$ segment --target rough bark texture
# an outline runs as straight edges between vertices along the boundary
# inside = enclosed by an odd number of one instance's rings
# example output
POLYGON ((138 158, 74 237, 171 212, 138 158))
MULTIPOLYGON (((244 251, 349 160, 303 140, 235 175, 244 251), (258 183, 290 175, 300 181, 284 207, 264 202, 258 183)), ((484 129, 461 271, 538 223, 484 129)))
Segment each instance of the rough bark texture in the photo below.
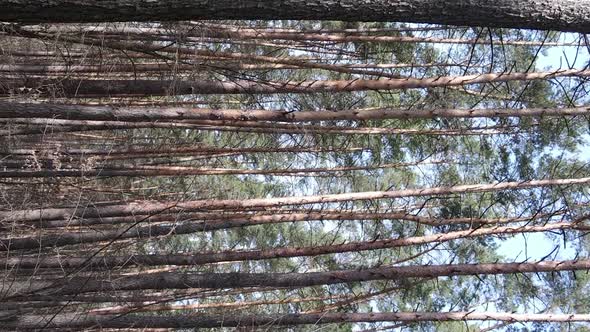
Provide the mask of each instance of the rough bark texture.
POLYGON ((568 108, 561 109, 557 108, 547 109, 543 108, 523 109, 445 109, 421 110, 388 108, 324 111, 305 111, 291 112, 287 110, 249 110, 227 109, 218 110, 202 108, 180 107, 134 107, 88 106, 4 102, 0 101, 0 118, 38 118, 84 120, 125 121, 167 121, 190 120, 258 121, 307 122, 338 120, 408 119, 417 118, 432 118, 441 117, 446 118, 509 117, 540 116, 565 116, 586 115, 590 114, 590 107, 568 108))
MULTIPOLYGON (((45 74, 45 75, 69 73, 93 73, 114 74, 122 73, 163 72, 171 70, 180 71, 193 71, 202 67, 200 63, 190 64, 176 64, 172 65, 165 63, 138 63, 134 65, 113 65, 107 66, 85 65, 75 65, 69 66, 57 65, 13 64, 0 65, 0 72, 13 73, 45 74)), ((390 64, 378 63, 356 64, 340 64, 324 69, 331 70, 336 67, 349 68, 369 68, 386 69, 434 67, 465 67, 466 63, 446 63, 400 63, 390 64)), ((228 62, 222 65, 231 69, 250 70, 294 69, 302 69, 307 67, 300 65, 294 65, 278 63, 264 64, 253 64, 228 62)), ((14 56, 25 56, 29 57, 34 55, 22 55, 16 52, 10 52, 14 56)), ((544 46, 551 46, 556 43, 543 43, 544 46)), ((222 58, 215 61, 233 60, 222 58)), ((363 74, 370 74, 370 71, 362 71, 363 74)), ((379 71, 379 75, 383 77, 384 72, 379 71)), ((316 62, 314 68, 320 68, 316 62)), ((68 53, 68 57, 72 57, 71 53, 68 53)), ((478 67, 474 63, 471 67, 478 67)), ((301 59, 298 64, 305 60, 301 59)))
MULTIPOLYGON (((0 131, 0 137, 44 134, 48 132, 56 133, 92 131, 102 131, 118 129, 151 128, 181 128, 193 130, 205 130, 232 132, 304 134, 310 135, 317 134, 354 135, 421 135, 444 136, 487 135, 502 134, 512 134, 520 131, 516 126, 506 125, 458 128, 454 129, 419 129, 387 127, 360 127, 300 124, 292 124, 258 121, 245 121, 237 120, 233 121, 215 120, 159 121, 110 121, 74 120, 39 118, 0 118, 0 122, 15 124, 31 125, 27 128, 0 131)), ((532 111, 544 115, 558 114, 565 116, 583 115, 590 112, 582 107, 578 109, 538 109, 532 111)), ((211 110, 204 110, 198 109, 199 116, 205 116, 211 110)), ((242 154, 238 152, 219 153, 224 156, 242 154)), ((370 116, 379 117, 383 112, 376 110, 370 116)), ((280 116, 290 114, 273 111, 267 111, 280 116)), ((314 112, 321 116, 331 112, 314 112)), ((532 113, 525 110, 523 114, 517 116, 524 116, 532 113)), ((518 114, 518 110, 514 109, 512 113, 518 114)), ((400 111, 396 114, 402 114, 407 111, 400 111)), ((224 116, 228 115, 224 109, 224 116)), ((390 114, 386 110, 384 114, 390 114)))
POLYGON ((256 82, 247 80, 225 81, 203 80, 184 81, 164 80, 147 80, 143 79, 129 80, 97 80, 75 79, 50 80, 28 79, 8 79, 4 80, 5 85, 0 85, 0 95, 11 95, 23 89, 27 91, 35 91, 43 95, 59 94, 68 97, 108 97, 188 95, 197 94, 272 94, 295 93, 338 92, 370 91, 459 86, 473 84, 497 82, 540 80, 562 77, 590 77, 590 70, 582 70, 574 69, 548 72, 516 73, 499 73, 477 74, 461 76, 446 76, 423 78, 393 78, 385 79, 321 80, 294 82, 256 82))
MULTIPOLYGON (((194 156, 195 155, 210 155, 230 153, 248 154, 249 153, 319 153, 342 152, 361 152, 369 149, 359 147, 345 148, 341 148, 304 146, 282 147, 249 147, 245 148, 237 147, 217 147, 205 145, 193 144, 195 145, 182 145, 177 147, 173 146, 164 151, 158 149, 139 147, 132 147, 119 149, 115 148, 109 149, 85 149, 62 147, 63 153, 67 155, 100 156, 101 159, 115 159, 150 158, 184 155, 194 156)), ((35 146, 34 148, 26 149, 9 149, 4 151, 0 150, 0 155, 12 155, 12 157, 22 155, 29 155, 43 151, 44 147, 35 146)), ((42 121, 37 124, 49 125, 53 122, 42 121)), ((411 165, 421 162, 415 162, 411 165)))
MULTIPOLYGON (((143 225, 158 222, 171 222, 198 221, 203 224, 206 231, 238 227, 249 225, 267 224, 317 220, 371 220, 394 219, 405 220, 433 226, 467 224, 475 223, 488 225, 527 221, 564 214, 562 210, 549 214, 540 213, 533 216, 483 219, 475 218, 457 218, 447 219, 431 218, 416 216, 407 212, 412 209, 403 209, 399 211, 368 213, 360 212, 319 210, 313 211, 284 211, 278 210, 272 213, 235 213, 225 214, 215 213, 165 214, 156 216, 138 215, 123 217, 87 218, 79 219, 55 220, 41 221, 37 223, 30 223, 26 226, 41 228, 75 227, 80 226, 130 224, 135 223, 141 220, 143 225)), ((1 229, 5 230, 14 227, 10 225, 1 229)))
POLYGON ((74 216, 92 218, 125 216, 141 214, 158 214, 177 211, 193 212, 203 210, 230 210, 234 209, 241 210, 255 208, 264 208, 297 205, 379 199, 389 199, 420 196, 458 194, 473 193, 531 188, 545 186, 577 185, 590 183, 590 177, 585 178, 567 179, 551 179, 516 182, 505 182, 490 184, 475 184, 446 187, 440 187, 386 191, 360 192, 353 193, 269 198, 234 200, 201 200, 181 202, 167 202, 145 201, 136 202, 123 205, 99 206, 87 206, 76 208, 50 208, 39 210, 28 210, 0 211, 0 221, 17 221, 21 222, 32 221, 68 219, 74 216))
POLYGON ((265 0, 212 0, 105 0, 99 1, 77 0, 38 1, 34 0, 0 0, 0 21, 27 22, 78 22, 176 20, 215 19, 295 19, 363 21, 397 21, 462 25, 544 29, 590 33, 590 0, 464 0, 460 1, 416 0, 348 0, 344 1, 324 0, 283 0, 278 2, 265 0))
MULTIPOLYGON (((156 255, 108 256, 89 259, 82 257, 44 257, 31 257, 0 259, 2 265, 13 268, 26 269, 49 268, 59 268, 64 269, 86 267, 93 269, 110 269, 116 267, 173 265, 178 266, 189 266, 220 262, 258 260, 278 258, 310 256, 347 252, 355 252, 450 241, 455 239, 476 237, 490 235, 541 232, 576 228, 590 231, 590 227, 575 227, 568 223, 557 223, 543 226, 492 227, 413 237, 377 240, 368 242, 353 242, 349 243, 308 247, 290 247, 259 250, 230 251, 197 253, 190 255, 183 254, 169 255, 156 255)), ((118 236, 122 239, 146 237, 173 234, 185 234, 202 231, 204 227, 197 224, 187 224, 189 225, 152 227, 153 234, 149 233, 150 227, 139 228, 123 234, 119 231, 102 231, 83 233, 65 233, 53 236, 33 238, 24 238, 8 240, 0 240, 0 252, 9 245, 11 250, 20 249, 35 249, 42 247, 111 240, 118 236)))
POLYGON ((581 322, 590 321, 590 314, 527 314, 484 312, 428 312, 362 313, 322 313, 269 315, 177 315, 168 317, 159 315, 143 316, 76 314, 65 314, 42 316, 27 315, 18 317, 13 320, 4 323, 3 327, 9 329, 38 329, 43 327, 50 328, 151 328, 200 328, 233 327, 277 326, 355 322, 384 322, 388 321, 397 322, 444 321, 469 321, 473 320, 482 321, 529 322, 581 322))
POLYGON ((244 169, 222 168, 208 168, 177 166, 136 166, 132 165, 120 166, 114 166, 106 165, 100 168, 88 170, 48 170, 30 171, 22 169, 23 162, 0 162, 0 167, 4 166, 13 167, 17 169, 0 170, 0 178, 25 177, 79 177, 83 176, 90 177, 116 177, 141 176, 145 177, 154 176, 173 176, 196 175, 257 175, 261 174, 265 175, 288 176, 312 176, 317 175, 321 176, 335 173, 355 171, 367 171, 379 169, 398 168, 416 165, 416 163, 403 163, 361 166, 337 167, 304 168, 298 169, 244 169))
MULTIPOLYGON (((371 35, 360 31, 353 33, 332 33, 321 31, 316 32, 302 31, 286 31, 270 28, 252 29, 245 27, 225 27, 221 25, 205 25, 184 34, 185 40, 200 42, 203 37, 239 40, 257 39, 262 40, 316 41, 343 43, 352 42, 395 43, 428 43, 451 44, 479 44, 488 45, 489 41, 485 39, 451 38, 422 37, 408 36, 371 35)), ((45 33, 51 32, 74 33, 84 32, 93 37, 103 37, 115 39, 125 39, 129 34, 139 39, 146 39, 164 41, 171 41, 175 39, 169 35, 169 30, 158 28, 143 28, 122 26, 113 29, 108 27, 72 29, 57 27, 52 27, 49 31, 42 28, 31 29, 27 27, 25 31, 31 31, 45 33)), ((535 46, 576 46, 577 43, 546 42, 514 40, 502 40, 502 45, 535 46)))
POLYGON ((55 280, 8 281, 2 284, 4 297, 11 298, 25 296, 29 296, 33 294, 54 296, 95 292, 126 291, 151 289, 155 290, 201 288, 223 289, 228 288, 251 287, 303 287, 375 280, 401 280, 409 278, 434 278, 446 276, 473 275, 486 275, 541 272, 585 270, 590 269, 590 260, 577 260, 573 261, 549 261, 530 263, 463 264, 445 265, 400 266, 323 272, 299 273, 205 273, 183 272, 165 272, 142 275, 140 279, 136 276, 124 276, 114 279, 109 278, 103 279, 99 276, 91 277, 74 277, 55 280))

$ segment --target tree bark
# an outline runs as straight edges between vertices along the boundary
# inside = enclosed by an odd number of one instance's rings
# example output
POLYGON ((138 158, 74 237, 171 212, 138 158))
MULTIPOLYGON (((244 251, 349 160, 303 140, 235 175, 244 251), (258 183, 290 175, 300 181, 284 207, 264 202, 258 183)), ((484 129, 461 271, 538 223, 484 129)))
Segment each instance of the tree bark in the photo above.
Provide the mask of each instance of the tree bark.
POLYGON ((497 73, 477 74, 462 76, 445 76, 426 78, 397 78, 369 80, 365 79, 341 80, 323 80, 292 82, 263 81, 259 82, 248 80, 225 81, 203 80, 184 81, 166 80, 96 80, 74 79, 47 80, 31 79, 5 79, 4 84, 0 86, 0 95, 13 95, 22 89, 48 95, 55 93, 71 98, 78 97, 162 96, 177 95, 210 94, 271 94, 370 91, 444 87, 497 82, 524 81, 547 79, 562 77, 590 77, 590 70, 571 69, 548 72, 514 73, 497 73))
MULTIPOLYGON (((403 238, 378 240, 367 242, 354 242, 332 245, 321 245, 310 247, 291 247, 254 250, 195 253, 190 255, 183 254, 173 255, 154 255, 108 256, 91 259, 84 257, 29 257, 0 259, 0 263, 7 268, 27 269, 48 268, 84 268, 104 270, 134 266, 158 266, 163 265, 190 266, 221 262, 259 260, 281 258, 312 256, 348 252, 355 252, 443 242, 464 238, 470 238, 490 235, 517 234, 573 229, 589 231, 590 227, 577 226, 570 223, 556 223, 543 226, 528 226, 494 227, 474 229, 422 236, 403 238)), ((113 240, 118 237, 122 239, 193 233, 206 230, 202 225, 189 223, 185 225, 144 227, 124 233, 120 231, 101 231, 82 233, 63 233, 53 236, 0 240, 0 250, 37 249, 45 247, 113 240)))
POLYGON ((529 263, 458 264, 454 265, 437 265, 399 266, 323 272, 297 273, 206 273, 184 272, 165 272, 142 275, 140 279, 136 276, 121 276, 115 279, 103 279, 99 276, 82 277, 72 277, 56 280, 41 280, 15 281, 8 279, 3 285, 3 294, 6 299, 40 294, 54 296, 100 292, 147 290, 160 290, 202 288, 220 289, 250 287, 304 287, 378 280, 394 280, 398 281, 410 278, 432 278, 468 275, 488 275, 585 270, 590 269, 590 260, 571 260, 569 261, 548 261, 529 263))
POLYGON ((213 109, 186 107, 126 107, 66 105, 42 103, 17 103, 0 101, 0 118, 38 118, 84 120, 113 121, 164 121, 197 120, 250 121, 310 122, 345 120, 409 119, 420 118, 467 118, 492 117, 558 116, 567 116, 586 115, 590 114, 590 107, 566 108, 497 109, 407 109, 385 108, 343 110, 307 111, 291 112, 287 110, 263 110, 213 109))
POLYGON ((210 1, 200 0, 176 0, 160 1, 138 0, 106 0, 90 3, 84 0, 62 0, 49 2, 25 0, 1 0, 0 5, 0 21, 35 23, 40 22, 168 21, 187 20, 263 19, 268 20, 290 19, 297 20, 392 21, 514 28, 523 28, 570 31, 585 33, 590 33, 590 2, 586 0, 486 0, 453 1, 419 0, 410 1, 394 0, 358 0, 338 1, 316 0, 284 0, 277 3, 264 0, 245 0, 241 1, 225 0, 210 1))
POLYGON ((38 210, 26 210, 0 211, 0 221, 11 222, 30 222, 48 220, 68 219, 72 217, 81 217, 92 218, 125 216, 141 214, 158 214, 179 211, 191 212, 206 210, 227 210, 276 207, 292 205, 302 205, 320 203, 330 203, 361 200, 388 199, 422 196, 474 193, 507 190, 523 189, 546 186, 561 186, 585 184, 590 183, 590 177, 585 178, 565 179, 551 179, 516 182, 503 182, 491 184, 475 184, 446 187, 441 187, 365 192, 320 195, 236 200, 201 200, 181 202, 167 202, 145 201, 136 202, 124 205, 100 206, 87 206, 76 208, 49 208, 38 210))
MULTIPOLYGON (((37 223, 27 223, 25 227, 33 227, 45 229, 49 228, 112 225, 123 224, 131 224, 143 220, 142 224, 165 222, 199 221, 206 225, 206 230, 213 230, 240 227, 250 225, 269 224, 304 221, 321 220, 372 220, 395 219, 411 221, 416 223, 433 226, 468 224, 481 224, 486 225, 505 224, 524 221, 531 221, 543 218, 563 215, 566 210, 560 210, 549 213, 538 213, 532 216, 497 218, 459 218, 443 219, 418 216, 408 213, 412 208, 399 211, 366 213, 362 212, 319 210, 313 211, 305 210, 285 211, 279 209, 270 213, 238 213, 222 214, 221 212, 180 214, 164 214, 155 216, 143 215, 138 215, 123 217, 88 218, 78 219, 56 220, 41 221, 37 223)), ((16 226, 11 224, 0 229, 12 229, 16 226)))
MULTIPOLYGON (((184 41, 201 42, 207 37, 225 40, 241 40, 245 39, 303 41, 305 42, 314 41, 338 43, 360 42, 383 43, 424 43, 482 45, 489 45, 491 41, 484 39, 452 38, 422 37, 403 35, 368 35, 364 33, 335 33, 300 31, 281 31, 277 29, 267 28, 255 29, 247 27, 221 28, 213 26, 196 29, 186 32, 182 30, 181 34, 184 41)), ((95 38, 126 39, 133 35, 135 40, 168 41, 174 41, 178 39, 169 29, 155 28, 128 27, 112 28, 105 27, 79 28, 69 29, 66 25, 63 29, 58 28, 50 29, 54 33, 84 33, 95 38)), ((517 40, 503 40, 497 42, 503 45, 524 46, 543 46, 547 47, 564 46, 578 46, 577 42, 552 42, 517 40)), ((49 32, 42 27, 38 27, 34 32, 49 32)), ((27 26, 28 31, 32 30, 27 26)))
MULTIPOLYGON (((50 119, 36 118, 14 118, 4 121, 16 124, 32 125, 32 128, 14 129, 0 132, 0 137, 42 134, 42 135, 70 132, 97 131, 142 128, 182 128, 192 130, 237 132, 264 133, 274 134, 278 133, 301 134, 309 135, 316 134, 357 135, 422 135, 445 136, 487 135, 504 134, 513 134, 520 131, 517 126, 507 125, 467 128, 437 129, 421 129, 382 127, 365 127, 289 124, 279 124, 275 122, 206 120, 167 122, 106 121, 50 119)), ((561 109, 556 111, 563 116, 584 115, 584 108, 579 109, 561 109)), ((556 110, 547 110, 551 113, 556 110)))
POLYGON ((300 303, 311 302, 320 302, 332 300, 350 300, 355 298, 347 295, 341 295, 337 296, 316 297, 298 298, 290 298, 278 300, 241 301, 235 302, 210 303, 188 304, 180 304, 156 302, 147 302, 136 304, 129 306, 123 306, 105 307, 91 310, 90 314, 106 315, 117 314, 126 314, 138 312, 168 311, 179 310, 198 310, 216 308, 237 308, 244 309, 251 306, 300 303))
MULTIPOLYGON (((164 72, 168 73, 172 70, 177 71, 196 71, 213 63, 177 64, 163 63, 143 63, 119 65, 106 65, 102 66, 94 65, 64 65, 42 64, 12 64, 0 65, 0 72, 16 74, 40 74, 49 75, 53 74, 58 75, 77 73, 90 73, 111 74, 115 75, 122 72, 127 73, 164 72)), ((388 64, 384 63, 378 64, 360 64, 357 63, 353 64, 339 64, 331 65, 344 68, 371 69, 392 69, 415 68, 444 67, 464 67, 468 66, 466 63, 404 63, 388 64)), ((228 68, 235 70, 262 70, 285 69, 305 69, 305 66, 275 63, 267 64, 263 64, 233 63, 229 62, 224 64, 214 65, 216 66, 228 68)), ((368 75, 372 72, 366 71, 358 73, 368 75)), ((382 76, 387 72, 379 71, 379 75, 382 76)), ((477 67, 482 65, 468 65, 471 67, 477 67)), ((222 61, 225 59, 216 59, 216 61, 222 61)), ((304 59, 299 59, 300 63, 304 59)))
MULTIPOLYGON (((152 149, 141 147, 135 147, 120 149, 115 148, 109 149, 81 149, 61 147, 60 152, 69 156, 99 157, 101 159, 113 160, 122 159, 151 158, 177 156, 213 155, 231 153, 241 154, 270 153, 306 153, 315 154, 341 152, 360 152, 370 150, 362 147, 341 148, 304 146, 280 147, 222 147, 222 148, 205 145, 172 146, 164 151, 160 149, 152 149)), ((4 151, 0 150, 0 155, 21 156, 28 156, 43 151, 51 151, 52 146, 27 149, 11 149, 4 151)), ((40 123, 50 124, 52 120, 40 123)), ((410 163, 416 164, 421 162, 410 163)))
POLYGON ((492 312, 398 312, 358 313, 333 313, 329 312, 297 314, 263 315, 212 315, 208 314, 163 316, 162 315, 140 316, 86 314, 77 314, 67 313, 54 315, 29 315, 17 316, 13 319, 3 323, 3 327, 8 329, 25 330, 48 328, 72 328, 77 329, 98 327, 103 328, 168 328, 179 329, 202 328, 239 327, 251 328, 261 326, 269 327, 274 326, 286 326, 365 322, 400 322, 413 323, 417 322, 474 321, 535 322, 558 322, 562 323, 590 321, 590 314, 527 314, 492 312))
MULTIPOLYGON (((293 169, 244 169, 222 168, 191 167, 181 166, 117 166, 107 165, 88 170, 71 169, 49 170, 51 169, 39 170, 32 170, 14 169, 0 170, 0 178, 34 178, 57 177, 143 177, 170 176, 225 175, 262 175, 285 176, 332 176, 336 173, 358 171, 368 171, 380 169, 409 167, 421 164, 428 164, 428 162, 422 162, 420 163, 401 163, 363 166, 335 167, 329 167, 293 169)), ((0 167, 5 166, 14 166, 9 163, 4 163, 0 162, 0 167)), ((20 166, 23 163, 15 163, 20 166)))

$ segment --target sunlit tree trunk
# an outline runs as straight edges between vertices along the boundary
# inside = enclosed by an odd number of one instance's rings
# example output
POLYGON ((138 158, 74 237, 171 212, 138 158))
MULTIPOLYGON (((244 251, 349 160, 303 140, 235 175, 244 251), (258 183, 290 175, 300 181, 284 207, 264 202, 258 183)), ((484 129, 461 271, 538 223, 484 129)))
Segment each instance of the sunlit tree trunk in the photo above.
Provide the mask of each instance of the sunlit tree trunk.
MULTIPOLYGON (((56 104, 37 104, 6 102, 0 101, 0 118, 45 118, 116 121, 151 121, 158 120, 162 121, 183 120, 209 120, 238 121, 238 125, 244 121, 314 122, 336 120, 365 120, 388 119, 443 118, 512 117, 537 116, 565 116, 586 115, 590 114, 590 108, 586 107, 570 108, 486 109, 409 109, 381 108, 350 110, 303 111, 291 112, 287 110, 261 110, 215 109, 184 107, 127 107, 60 105, 56 104)), ((108 124, 97 123, 99 126, 108 124)))
MULTIPOLYGON (((6 86, 0 86, 0 94, 9 95, 15 92, 8 87, 31 89, 37 89, 45 85, 55 86, 67 97, 163 96, 172 95, 211 94, 272 94, 295 93, 343 92, 390 90, 443 87, 496 82, 523 81, 546 79, 561 77, 590 77, 590 71, 574 69, 549 72, 519 73, 501 73, 479 74, 463 76, 448 76, 428 78, 399 78, 371 80, 362 79, 350 80, 339 80, 288 82, 263 81, 259 82, 248 80, 224 81, 203 80, 183 81, 157 80, 89 80, 65 79, 61 80, 5 79, 6 86)), ((47 93, 41 89, 40 93, 47 93)))
POLYGON ((438 195, 489 192, 507 190, 523 189, 546 186, 558 186, 582 184, 590 183, 590 178, 578 178, 574 179, 551 179, 516 182, 503 182, 492 184, 475 184, 444 187, 409 189, 386 191, 363 192, 309 196, 268 198, 237 200, 202 200, 182 202, 136 202, 125 205, 118 205, 99 207, 59 208, 50 208, 39 210, 28 210, 0 211, 0 220, 7 221, 32 222, 42 220, 68 219, 74 216, 83 216, 88 218, 126 216, 140 214, 158 214, 177 211, 184 211, 188 212, 209 209, 237 210, 253 208, 272 207, 351 201, 438 195))
POLYGON ((394 280, 398 281, 410 278, 434 278, 448 276, 473 275, 487 275, 586 270, 590 268, 590 260, 576 260, 574 261, 547 261, 531 263, 507 263, 401 266, 348 270, 338 270, 326 272, 292 273, 209 273, 179 272, 166 272, 142 275, 140 279, 136 276, 124 276, 114 279, 101 279, 100 275, 93 278, 82 277, 60 278, 56 280, 48 280, 14 281, 6 284, 4 290, 5 298, 25 297, 29 294, 41 293, 55 296, 95 292, 149 290, 185 289, 192 288, 204 288, 221 289, 239 287, 303 287, 375 280, 394 280))

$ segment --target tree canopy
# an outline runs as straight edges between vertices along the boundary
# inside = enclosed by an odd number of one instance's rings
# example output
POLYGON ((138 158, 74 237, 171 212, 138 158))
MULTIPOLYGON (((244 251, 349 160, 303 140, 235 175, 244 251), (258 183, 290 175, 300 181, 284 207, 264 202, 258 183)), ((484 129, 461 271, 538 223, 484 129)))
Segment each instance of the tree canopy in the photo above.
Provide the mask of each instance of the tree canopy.
MULTIPOLYGON (((0 19, 5 21, 0 40, 0 262, 4 266, 0 297, 0 325, 7 329, 37 330, 160 329, 271 330, 308 331, 462 331, 587 330, 590 319, 589 284, 590 182, 588 80, 589 49, 586 35, 507 28, 533 28, 583 32, 584 2, 563 2, 561 13, 548 22, 534 15, 535 6, 516 6, 531 19, 517 26, 495 18, 516 19, 512 12, 493 1, 470 1, 481 10, 466 18, 448 1, 429 8, 430 1, 410 2, 448 18, 415 22, 460 24, 456 26, 394 22, 395 0, 386 11, 364 16, 365 8, 329 11, 326 17, 302 16, 286 1, 273 8, 265 1, 257 17, 248 8, 209 16, 189 11, 175 19, 155 2, 103 2, 79 14, 49 6, 27 17, 22 11, 45 3, 16 7, 20 1, 0 1, 0 19), (471 24, 487 11, 489 20, 471 24), (217 21, 178 21, 191 18, 217 21), (118 9, 108 15, 102 8, 118 9)), ((228 3, 203 2, 208 11, 228 3)), ((547 11, 557 5, 534 1, 547 11)), ((383 3, 365 0, 368 9, 383 3)))

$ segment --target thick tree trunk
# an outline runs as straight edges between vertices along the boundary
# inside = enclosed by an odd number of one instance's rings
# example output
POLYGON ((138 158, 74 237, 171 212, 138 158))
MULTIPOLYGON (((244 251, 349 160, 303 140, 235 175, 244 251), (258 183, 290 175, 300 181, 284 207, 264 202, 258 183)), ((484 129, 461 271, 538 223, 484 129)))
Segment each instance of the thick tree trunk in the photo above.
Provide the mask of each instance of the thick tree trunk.
POLYGON ((158 214, 179 211, 191 212, 206 210, 240 210, 254 208, 264 208, 297 205, 379 199, 389 199, 420 196, 458 194, 473 193, 532 188, 536 187, 584 184, 590 183, 590 177, 585 178, 567 179, 551 179, 516 182, 505 182, 490 184, 474 184, 449 187, 440 187, 352 193, 270 198, 235 200, 201 200, 181 202, 166 202, 146 201, 136 202, 125 205, 99 206, 87 206, 76 208, 48 208, 40 210, 28 210, 0 211, 0 221, 31 222, 46 220, 68 219, 72 217, 83 217, 92 218, 125 216, 141 214, 158 214))
POLYGON ((45 280, 14 281, 10 278, 2 284, 3 294, 6 298, 26 297, 35 294, 55 296, 96 292, 129 291, 154 289, 159 290, 202 288, 220 289, 250 287, 304 287, 376 280, 402 280, 410 278, 434 278, 446 276, 475 275, 489 275, 540 272, 573 271, 590 269, 590 260, 577 260, 573 261, 547 261, 531 263, 508 263, 402 266, 321 272, 299 273, 218 273, 166 272, 145 274, 138 278, 136 275, 102 279, 98 276, 92 277, 74 277, 56 280, 45 280))
POLYGON ((227 0, 208 1, 200 0, 169 0, 165 1, 139 0, 106 0, 90 3, 84 0, 54 1, 48 2, 29 0, 1 0, 0 5, 0 21, 23 22, 93 22, 116 21, 165 21, 169 20, 260 19, 272 20, 283 19, 306 20, 385 21, 400 21, 420 23, 434 23, 460 25, 542 29, 590 33, 590 2, 586 0, 480 0, 458 1, 416 0, 412 1, 398 0, 358 0, 338 1, 316 0, 283 0, 277 3, 264 0, 245 0, 241 1, 227 0))
POLYGON ((590 70, 582 70, 574 69, 548 72, 514 73, 498 73, 478 74, 462 76, 445 76, 426 78, 396 78, 369 80, 365 79, 288 82, 257 82, 249 80, 224 81, 204 80, 183 81, 138 79, 134 80, 95 80, 73 79, 50 80, 28 79, 5 79, 3 84, 0 88, 0 95, 13 95, 21 89, 36 91, 42 94, 62 94, 67 97, 88 97, 155 96, 206 94, 272 94, 371 91, 458 86, 496 82, 525 81, 547 79, 562 77, 590 77, 590 70))
POLYGON ((438 118, 516 117, 535 116, 565 116, 586 115, 590 114, 590 107, 568 108, 492 109, 436 109, 432 110, 383 108, 327 111, 302 111, 292 112, 285 110, 249 110, 227 109, 218 110, 202 108, 182 107, 134 107, 88 106, 4 102, 0 100, 0 118, 37 118, 110 121, 167 121, 190 120, 255 121, 306 122, 313 122, 337 120, 366 120, 391 119, 438 118))

